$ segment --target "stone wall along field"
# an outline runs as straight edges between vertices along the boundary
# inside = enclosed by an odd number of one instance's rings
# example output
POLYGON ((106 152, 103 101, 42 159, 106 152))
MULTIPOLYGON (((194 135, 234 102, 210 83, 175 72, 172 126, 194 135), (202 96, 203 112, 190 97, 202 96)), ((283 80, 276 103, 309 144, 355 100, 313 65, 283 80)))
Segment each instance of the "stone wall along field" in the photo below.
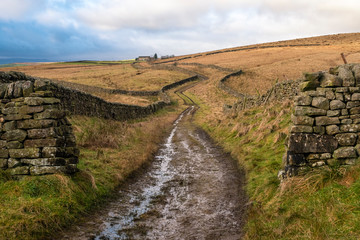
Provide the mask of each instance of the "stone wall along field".
POLYGON ((49 91, 50 87, 49 83, 41 80, 12 81, 19 78, 19 76, 12 80, 10 75, 5 75, 9 78, 2 79, 2 82, 9 80, 10 83, 1 83, 0 86, 0 105, 1 109, 0 120, 0 168, 4 169, 16 178, 25 175, 38 175, 58 173, 73 173, 77 171, 77 167, 79 151, 76 147, 75 138, 73 134, 71 125, 66 118, 65 113, 60 107, 60 100, 54 97, 53 91, 49 91))
POLYGON ((292 123, 287 148, 287 152, 283 159, 285 168, 278 174, 281 178, 298 174, 304 170, 313 167, 320 167, 328 165, 352 165, 357 163, 360 152, 360 64, 346 64, 329 70, 328 72, 320 72, 309 74, 305 74, 305 79, 300 85, 301 94, 295 98, 295 109, 292 118, 292 123))

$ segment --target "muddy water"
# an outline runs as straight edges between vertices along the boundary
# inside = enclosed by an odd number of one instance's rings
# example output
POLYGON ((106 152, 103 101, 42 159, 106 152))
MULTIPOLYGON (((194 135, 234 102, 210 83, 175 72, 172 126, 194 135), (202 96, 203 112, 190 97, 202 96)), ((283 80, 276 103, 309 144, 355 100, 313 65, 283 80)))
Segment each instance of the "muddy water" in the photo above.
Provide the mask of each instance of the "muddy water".
POLYGON ((204 132, 194 127, 189 120, 196 109, 192 106, 182 114, 174 124, 174 128, 159 151, 152 164, 142 176, 138 176, 135 180, 122 187, 117 200, 95 215, 89 221, 71 229, 63 235, 61 239, 240 239, 242 235, 242 229, 244 222, 246 197, 242 188, 244 184, 244 177, 238 170, 232 159, 213 144, 204 132))

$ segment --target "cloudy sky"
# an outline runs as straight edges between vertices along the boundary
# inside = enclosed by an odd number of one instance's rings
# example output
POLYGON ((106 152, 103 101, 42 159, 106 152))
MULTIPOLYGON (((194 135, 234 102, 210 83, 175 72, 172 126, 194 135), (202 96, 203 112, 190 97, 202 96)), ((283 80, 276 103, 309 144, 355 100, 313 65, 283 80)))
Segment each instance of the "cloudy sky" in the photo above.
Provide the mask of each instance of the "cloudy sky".
POLYGON ((148 55, 156 53, 160 56, 171 54, 180 55, 257 43, 337 33, 360 32, 360 1, 356 0, 174 0, 0 0, 0 59, 9 58, 30 58, 54 60, 73 60, 92 59, 103 60, 132 59, 139 55, 148 55))

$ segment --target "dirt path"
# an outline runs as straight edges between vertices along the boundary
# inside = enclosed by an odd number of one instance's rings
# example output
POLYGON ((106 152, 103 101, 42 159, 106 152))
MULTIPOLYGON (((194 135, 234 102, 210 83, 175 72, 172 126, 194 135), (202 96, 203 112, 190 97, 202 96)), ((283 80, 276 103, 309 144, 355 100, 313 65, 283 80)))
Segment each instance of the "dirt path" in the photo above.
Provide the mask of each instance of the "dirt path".
POLYGON ((240 239, 242 235, 242 229, 245 219, 245 209, 246 197, 243 189, 244 183, 244 175, 239 172, 233 160, 213 143, 204 132, 193 125, 190 120, 196 108, 194 106, 188 108, 177 120, 171 133, 162 146, 149 169, 132 181, 120 188, 118 199, 110 204, 103 210, 90 217, 90 221, 75 227, 63 235, 61 239, 190 239, 240 239))

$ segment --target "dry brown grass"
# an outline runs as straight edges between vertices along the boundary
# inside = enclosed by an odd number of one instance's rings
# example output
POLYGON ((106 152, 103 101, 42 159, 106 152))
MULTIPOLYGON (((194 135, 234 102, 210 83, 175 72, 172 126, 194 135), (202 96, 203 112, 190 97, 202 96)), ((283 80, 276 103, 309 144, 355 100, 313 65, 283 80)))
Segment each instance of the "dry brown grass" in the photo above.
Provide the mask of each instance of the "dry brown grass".
POLYGON ((142 69, 138 70, 132 67, 131 64, 105 65, 87 64, 65 64, 56 63, 52 64, 48 64, 29 66, 2 68, 1 71, 20 71, 32 76, 54 79, 70 82, 77 83, 106 88, 113 88, 126 90, 139 91, 158 90, 165 85, 182 79, 188 77, 186 74, 173 71, 162 70, 142 69))
POLYGON ((289 79, 297 79, 301 77, 304 72, 312 72, 324 70, 337 65, 343 64, 340 53, 344 52, 349 63, 360 62, 360 34, 350 34, 334 35, 310 38, 255 45, 253 46, 268 46, 310 44, 321 44, 321 46, 309 46, 283 47, 256 49, 232 52, 225 52, 217 54, 198 57, 179 61, 180 62, 189 63, 212 64, 233 69, 241 69, 246 73, 241 76, 230 78, 228 84, 238 91, 244 93, 255 95, 259 93, 264 94, 277 80, 282 81, 289 79))

